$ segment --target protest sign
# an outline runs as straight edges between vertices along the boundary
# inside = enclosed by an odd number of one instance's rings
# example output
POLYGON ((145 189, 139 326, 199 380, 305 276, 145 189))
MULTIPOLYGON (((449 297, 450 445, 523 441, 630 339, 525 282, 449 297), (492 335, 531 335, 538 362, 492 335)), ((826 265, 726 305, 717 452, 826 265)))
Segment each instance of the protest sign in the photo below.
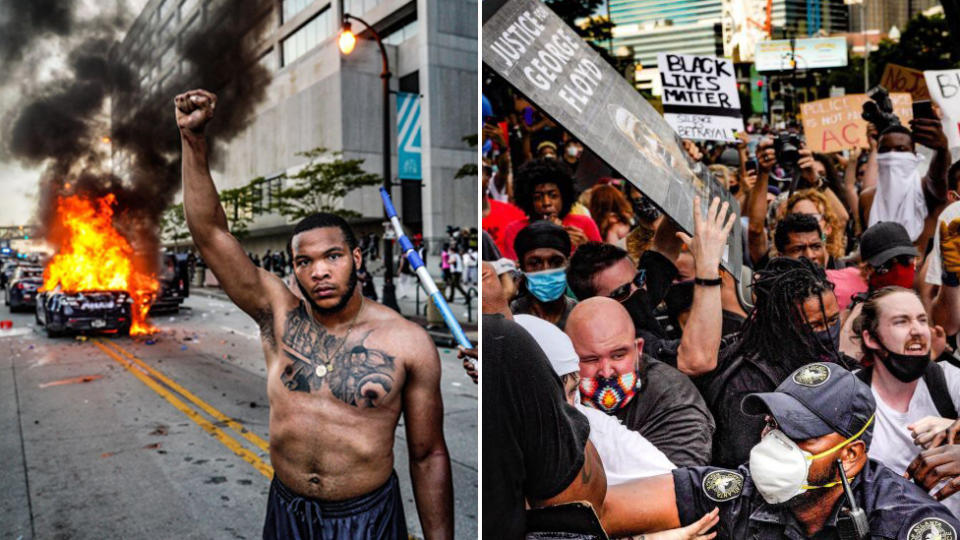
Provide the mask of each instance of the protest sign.
MULTIPOLYGON (((870 99, 866 94, 854 94, 801 104, 802 123, 807 146, 815 152, 828 153, 859 147, 868 149, 869 145, 866 135, 867 122, 861 116, 863 103, 870 99)), ((890 96, 896 114, 904 126, 912 117, 911 95, 904 93, 897 93, 890 96)))
POLYGON ((658 53, 658 65, 663 90, 662 97, 664 117, 680 137, 698 140, 736 141, 736 133, 744 129, 734 68, 732 61, 708 56, 700 56, 666 53, 658 53))
POLYGON ((948 139, 950 148, 960 147, 960 70, 954 69, 952 70, 926 71, 924 73, 926 84, 932 100, 939 106, 944 131, 948 139))
MULTIPOLYGON (((701 211, 705 211, 714 195, 730 202, 732 211, 737 212, 739 207, 730 193, 716 182, 702 164, 691 162, 674 130, 630 84, 540 0, 508 0, 499 5, 484 3, 484 22, 482 30, 482 61, 522 94, 544 114, 582 143, 644 194, 690 235, 693 231, 693 202, 695 194, 701 197, 701 211)), ((738 219, 728 240, 722 264, 738 280, 742 263, 741 226, 738 219)))
POLYGON ((922 71, 893 64, 887 64, 884 70, 880 83, 889 93, 897 93, 904 92, 909 93, 914 101, 923 100, 929 100, 930 96, 925 81, 924 75, 922 71))

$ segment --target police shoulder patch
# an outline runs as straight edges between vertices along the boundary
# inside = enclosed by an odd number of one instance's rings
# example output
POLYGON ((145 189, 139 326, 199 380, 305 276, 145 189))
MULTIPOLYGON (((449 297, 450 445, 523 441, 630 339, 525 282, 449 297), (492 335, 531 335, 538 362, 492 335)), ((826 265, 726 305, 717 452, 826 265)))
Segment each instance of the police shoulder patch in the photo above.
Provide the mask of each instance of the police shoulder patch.
POLYGON ((830 376, 830 368, 826 365, 822 363, 814 363, 802 367, 793 373, 792 380, 796 383, 805 386, 812 387, 819 386, 828 380, 830 376))
POLYGON ((954 527, 943 519, 930 517, 932 518, 926 518, 912 525, 909 529, 907 536, 907 540, 957 540, 957 533, 954 527))
POLYGON ((703 477, 702 484, 702 488, 707 497, 716 502, 726 502, 739 496, 742 492, 744 480, 743 476, 735 472, 727 470, 717 470, 709 473, 703 477))

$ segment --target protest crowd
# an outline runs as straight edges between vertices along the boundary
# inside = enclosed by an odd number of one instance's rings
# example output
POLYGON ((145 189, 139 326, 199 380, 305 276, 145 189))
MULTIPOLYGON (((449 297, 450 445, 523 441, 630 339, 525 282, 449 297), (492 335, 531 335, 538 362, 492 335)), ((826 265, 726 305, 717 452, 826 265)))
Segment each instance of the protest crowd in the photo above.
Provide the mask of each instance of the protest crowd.
POLYGON ((901 121, 880 95, 863 132, 865 146, 828 153, 814 152, 800 123, 749 123, 734 141, 677 140, 691 168, 713 183, 693 201, 693 230, 685 230, 636 184, 607 167, 581 141, 502 80, 494 76, 483 92, 482 234, 484 537, 592 538, 591 523, 613 538, 648 532, 647 538, 957 538, 960 518, 960 424, 960 361, 955 354, 960 322, 960 161, 953 161, 939 111, 901 121), (730 253, 743 254, 737 265, 729 264, 730 253), (704 198, 703 193, 727 193, 727 197, 704 198))

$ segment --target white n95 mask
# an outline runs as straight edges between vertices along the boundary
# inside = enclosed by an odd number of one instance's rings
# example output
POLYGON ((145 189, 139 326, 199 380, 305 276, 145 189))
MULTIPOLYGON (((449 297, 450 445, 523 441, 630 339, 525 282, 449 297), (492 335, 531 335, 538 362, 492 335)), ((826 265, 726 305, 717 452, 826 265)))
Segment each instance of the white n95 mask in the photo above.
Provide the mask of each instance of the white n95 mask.
POLYGON ((777 504, 785 502, 811 489, 828 488, 840 484, 840 480, 820 486, 807 486, 810 462, 835 452, 861 436, 873 420, 873 415, 859 432, 829 449, 815 455, 803 450, 792 440, 779 430, 772 430, 751 450, 749 464, 751 477, 759 493, 768 504, 777 504))

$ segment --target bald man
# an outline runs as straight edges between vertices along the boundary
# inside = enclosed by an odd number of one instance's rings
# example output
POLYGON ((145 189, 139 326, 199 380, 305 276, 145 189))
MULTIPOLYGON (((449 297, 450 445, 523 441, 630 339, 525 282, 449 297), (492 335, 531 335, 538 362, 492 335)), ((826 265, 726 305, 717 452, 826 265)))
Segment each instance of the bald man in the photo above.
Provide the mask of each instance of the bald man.
POLYGON ((715 427, 714 420, 700 394, 688 377, 668 365, 643 354, 644 339, 635 337, 634 325, 628 312, 618 301, 605 297, 592 297, 578 304, 570 314, 565 327, 579 358, 580 394, 583 403, 614 416, 629 429, 640 433, 678 466, 699 466, 708 464, 711 458, 712 438, 715 427))

